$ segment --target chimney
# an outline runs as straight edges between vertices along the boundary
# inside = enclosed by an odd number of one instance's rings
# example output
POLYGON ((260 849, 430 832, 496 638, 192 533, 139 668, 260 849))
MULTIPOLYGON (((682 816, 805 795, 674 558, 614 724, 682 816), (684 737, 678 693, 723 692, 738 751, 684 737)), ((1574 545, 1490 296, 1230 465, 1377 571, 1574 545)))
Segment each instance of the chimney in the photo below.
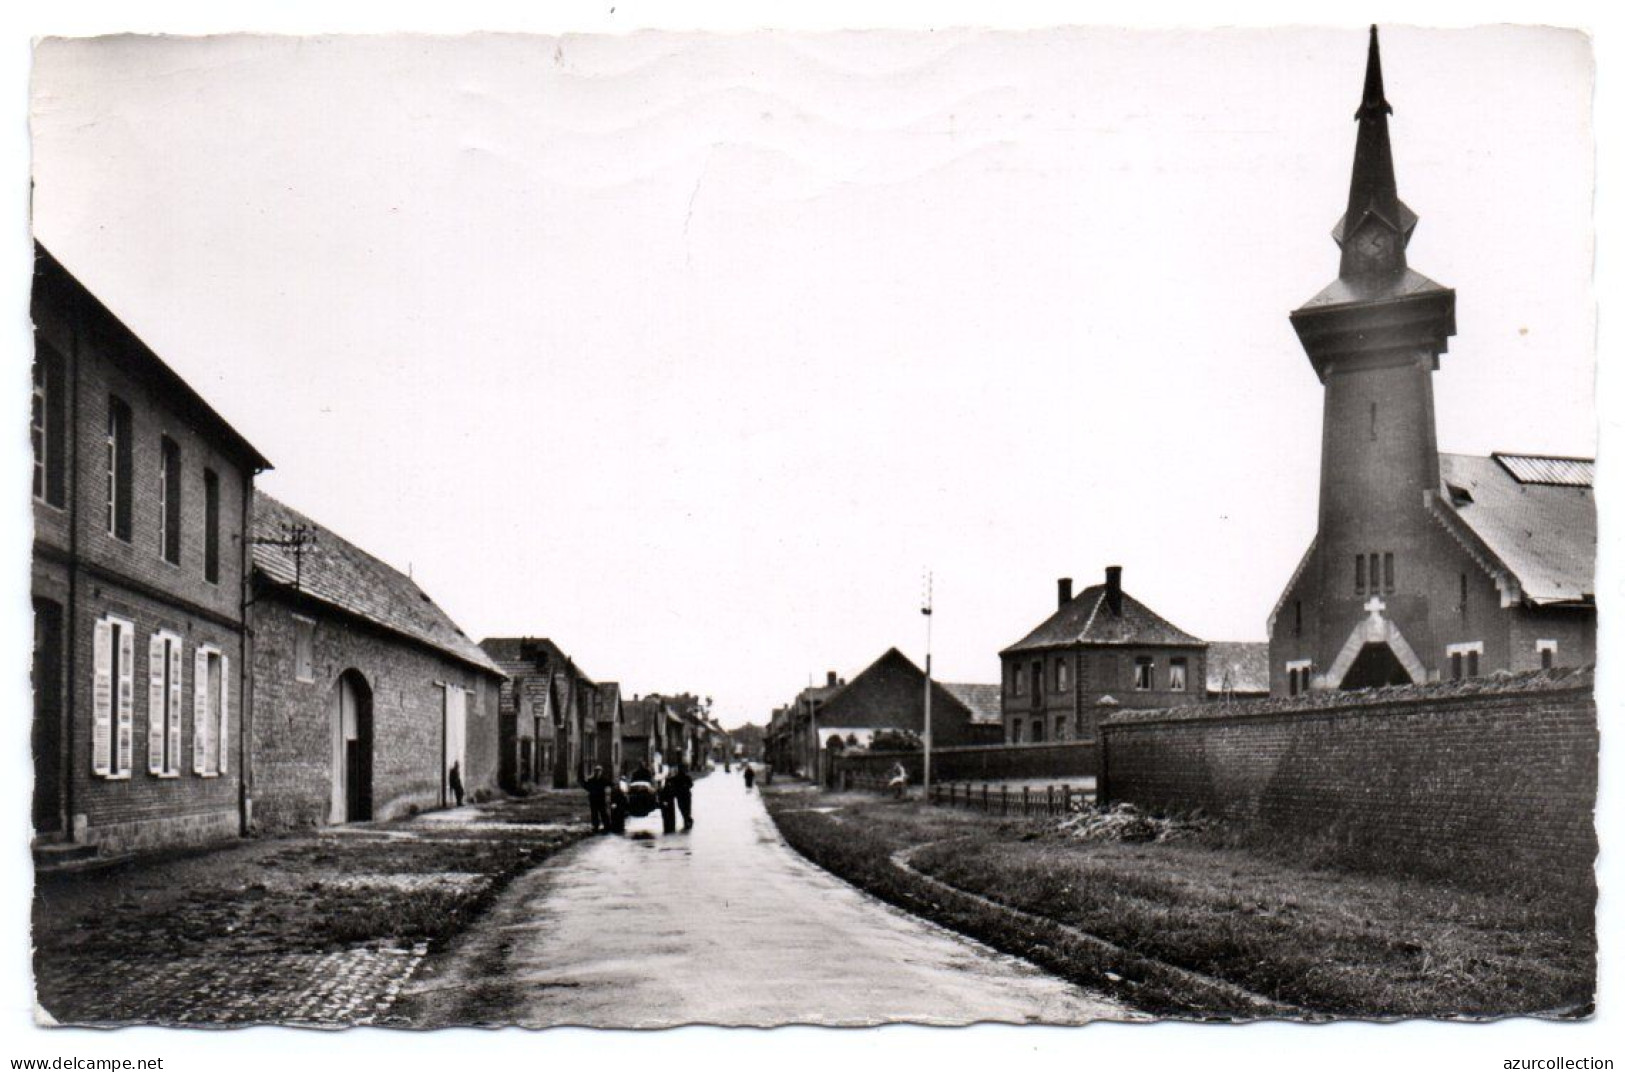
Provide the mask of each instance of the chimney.
POLYGON ((1058 607, 1064 607, 1073 597, 1072 587, 1073 583, 1072 578, 1067 577, 1057 579, 1057 599, 1058 607))
POLYGON ((831 670, 827 672, 826 687, 833 687, 837 685, 837 675, 835 671, 831 670))
POLYGON ((1109 609, 1114 616, 1121 617, 1122 611, 1122 588, 1121 583, 1122 567, 1117 565, 1106 567, 1106 600, 1109 609))

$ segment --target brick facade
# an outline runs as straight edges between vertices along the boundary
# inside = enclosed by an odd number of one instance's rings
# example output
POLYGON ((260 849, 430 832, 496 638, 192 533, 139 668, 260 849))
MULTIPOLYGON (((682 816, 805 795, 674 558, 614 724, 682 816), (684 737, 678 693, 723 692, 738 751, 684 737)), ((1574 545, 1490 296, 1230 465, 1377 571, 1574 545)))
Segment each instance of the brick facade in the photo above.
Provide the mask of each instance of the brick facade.
POLYGON ((335 692, 342 674, 353 673, 364 683, 371 719, 371 818, 386 819, 450 804, 444 778, 446 686, 466 691, 464 793, 496 792, 499 784, 498 701, 501 679, 437 651, 285 591, 273 591, 255 602, 253 817, 257 829, 274 830, 320 825, 344 818, 334 813, 335 692), (295 661, 300 628, 312 629, 313 653, 310 681, 301 681, 295 661))
MULTIPOLYGON (((248 513, 254 473, 269 464, 49 254, 39 251, 32 309, 40 362, 55 369, 47 411, 61 494, 35 498, 32 580, 36 612, 36 673, 47 667, 49 680, 35 680, 35 827, 41 838, 87 842, 111 851, 189 844, 234 836, 242 830, 243 728, 250 712, 243 684, 251 658, 242 616, 248 513), (96 624, 111 616, 132 626, 128 771, 96 772, 96 624), (169 771, 150 773, 150 730, 154 716, 149 646, 160 631, 178 642, 179 751, 169 771), (195 771, 193 757, 200 723, 196 688, 196 656, 201 646, 220 656, 226 731, 217 770, 195 771), (126 491, 128 525, 109 526, 109 417, 115 397, 123 406, 128 463, 113 466, 126 491), (212 479, 217 522, 213 576, 205 571, 207 479, 212 479), (176 481, 161 493, 163 440, 177 451, 176 481), (161 532, 178 519, 178 561, 167 560, 161 532), (178 508, 166 518, 162 495, 179 496, 178 508)), ((159 741, 168 736, 160 698, 159 741)), ((119 736, 115 682, 113 736, 119 736)))
POLYGON ((1268 830, 1331 839, 1396 865, 1448 874, 1492 875, 1503 869, 1531 877, 1548 868, 1571 875, 1588 870, 1597 848, 1593 820, 1597 783, 1598 726, 1590 670, 1556 670, 1425 686, 1414 686, 1117 715, 1102 726, 1100 797, 1161 811, 1201 811, 1268 830))

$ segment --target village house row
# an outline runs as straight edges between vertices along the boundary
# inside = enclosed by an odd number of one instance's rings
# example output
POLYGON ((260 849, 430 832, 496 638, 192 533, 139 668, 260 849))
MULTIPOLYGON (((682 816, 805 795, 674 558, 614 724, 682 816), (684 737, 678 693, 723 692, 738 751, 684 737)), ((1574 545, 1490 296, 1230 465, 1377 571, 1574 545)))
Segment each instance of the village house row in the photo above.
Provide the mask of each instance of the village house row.
MULTIPOLYGON (((1206 642, 1178 628, 1123 590, 1121 568, 1107 567, 1103 583, 1073 594, 1070 578, 1059 580, 1056 611, 1000 654, 1002 681, 983 685, 946 685, 933 692, 933 744, 1094 741, 1101 721, 1116 711, 1430 683, 1494 674, 1594 665, 1596 657, 1595 567, 1597 528, 1592 459, 1504 452, 1482 457, 1438 451, 1432 378, 1455 330, 1455 293, 1410 268, 1405 253, 1419 217, 1398 198, 1377 32, 1372 27, 1346 208, 1331 234, 1340 251, 1338 276, 1289 317, 1324 393, 1317 533, 1270 612, 1262 642, 1206 642), (971 691, 999 697, 999 710, 954 702, 971 691)), ((895 652, 846 686, 832 675, 774 711, 765 732, 769 757, 803 772, 829 747, 862 742, 878 728, 923 730, 924 675, 895 652), (875 689, 873 678, 879 674, 910 679, 910 689, 875 689)))
POLYGON ((388 818, 420 810, 534 785, 569 786, 592 763, 616 770, 642 759, 698 763, 722 734, 690 697, 622 699, 617 683, 593 681, 552 641, 502 637, 475 644, 411 579, 254 486, 271 464, 44 248, 37 247, 32 312, 36 335, 32 409, 34 539, 31 578, 34 617, 33 816, 36 850, 46 857, 188 844, 301 826, 388 818))

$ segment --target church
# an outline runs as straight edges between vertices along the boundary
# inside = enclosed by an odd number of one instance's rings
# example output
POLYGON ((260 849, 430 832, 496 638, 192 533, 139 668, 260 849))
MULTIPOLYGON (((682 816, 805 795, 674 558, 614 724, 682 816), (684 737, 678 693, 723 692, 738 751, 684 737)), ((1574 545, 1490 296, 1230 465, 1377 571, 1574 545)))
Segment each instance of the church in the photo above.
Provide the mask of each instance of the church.
POLYGON ((1338 277, 1290 317, 1324 393, 1318 531, 1268 618, 1271 695, 1451 680, 1485 674, 1594 663, 1596 656, 1595 564, 1597 532, 1592 460, 1500 451, 1484 457, 1440 453, 1436 441, 1433 376, 1455 330, 1455 292, 1408 267, 1406 250, 1418 218, 1398 197, 1376 27, 1372 26, 1347 209, 1332 232, 1341 254, 1338 277))

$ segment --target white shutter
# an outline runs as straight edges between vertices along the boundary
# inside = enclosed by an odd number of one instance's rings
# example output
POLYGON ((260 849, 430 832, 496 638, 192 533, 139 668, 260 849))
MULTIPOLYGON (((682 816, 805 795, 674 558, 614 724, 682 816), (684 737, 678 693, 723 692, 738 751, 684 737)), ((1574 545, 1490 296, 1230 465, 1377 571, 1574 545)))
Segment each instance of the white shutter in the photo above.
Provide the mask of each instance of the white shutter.
POLYGON ((201 647, 196 650, 194 661, 194 701, 193 773, 202 775, 206 769, 208 724, 208 652, 201 647))
POLYGON ((165 702, 167 695, 165 672, 168 664, 165 637, 155 632, 149 639, 148 763, 148 772, 155 775, 163 773, 164 742, 167 729, 165 714, 165 702))
POLYGON ((105 777, 111 773, 111 715, 113 703, 112 661, 112 626, 108 620, 99 620, 94 623, 93 644, 94 684, 93 689, 93 772, 105 777))
POLYGON ((122 623, 119 632, 119 661, 118 754, 117 773, 126 776, 131 773, 133 737, 133 668, 134 630, 128 623, 122 623))
POLYGON ((166 773, 178 774, 180 769, 181 742, 182 730, 183 673, 182 642, 176 637, 169 646, 169 674, 168 741, 166 773))
POLYGON ((228 772, 230 739, 229 728, 229 713, 230 673, 229 657, 221 655, 219 661, 220 668, 219 681, 219 719, 215 745, 218 752, 218 772, 224 774, 228 772))

